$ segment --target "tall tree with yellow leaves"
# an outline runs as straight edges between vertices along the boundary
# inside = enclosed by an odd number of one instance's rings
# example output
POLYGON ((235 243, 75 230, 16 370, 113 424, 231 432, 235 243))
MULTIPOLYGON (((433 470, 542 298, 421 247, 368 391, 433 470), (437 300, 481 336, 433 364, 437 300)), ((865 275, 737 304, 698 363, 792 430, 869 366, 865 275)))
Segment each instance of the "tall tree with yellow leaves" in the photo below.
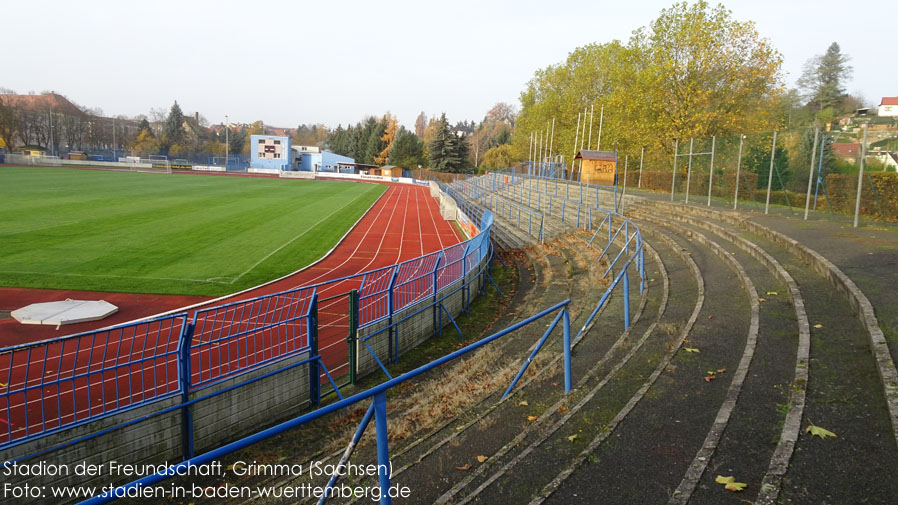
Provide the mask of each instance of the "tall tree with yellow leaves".
POLYGON ((374 158, 375 164, 384 165, 389 161, 389 154, 393 146, 398 130, 398 121, 396 117, 387 112, 382 120, 386 125, 384 133, 379 140, 386 142, 386 147, 374 158))
POLYGON ((691 4, 682 1, 663 11, 648 26, 636 30, 626 43, 615 41, 576 48, 564 62, 538 70, 521 95, 522 110, 515 127, 521 132, 514 136, 514 155, 521 159, 528 155, 531 132, 544 132, 553 118, 557 119, 553 152, 566 155, 568 162, 580 146, 596 148, 600 107, 605 106, 601 148, 637 154, 644 145, 650 151, 671 154, 674 138, 685 139, 727 135, 775 128, 778 116, 777 109, 785 90, 781 73, 782 56, 756 30, 753 22, 735 20, 731 12, 722 6, 711 8, 704 0, 691 4), (591 137, 583 142, 584 122, 577 127, 578 112, 588 117, 594 106, 595 114, 591 137))

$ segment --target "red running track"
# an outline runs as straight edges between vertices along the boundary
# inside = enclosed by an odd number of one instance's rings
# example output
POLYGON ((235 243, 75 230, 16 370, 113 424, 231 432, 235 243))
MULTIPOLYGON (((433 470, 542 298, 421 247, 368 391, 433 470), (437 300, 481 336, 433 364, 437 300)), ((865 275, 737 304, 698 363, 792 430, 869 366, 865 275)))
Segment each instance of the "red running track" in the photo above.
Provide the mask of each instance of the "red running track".
MULTIPOLYGON (((29 386, 29 393, 8 397, 8 403, 0 407, 8 413, 5 420, 10 426, 0 426, 0 442, 20 438, 25 424, 29 426, 29 433, 53 428, 80 419, 154 398, 177 389, 175 346, 179 328, 172 324, 166 331, 146 332, 139 335, 107 334, 97 340, 74 339, 67 345, 56 345, 35 354, 10 356, 7 365, 7 390, 29 386), (133 357, 158 356, 135 365, 121 366, 117 357, 113 367, 108 367, 109 356, 133 357), (84 371, 94 374, 92 384, 86 377, 66 379, 84 371), (99 373, 89 364, 98 362, 108 370, 99 373), (44 387, 38 386, 54 379, 57 383, 44 387)), ((430 197, 428 188, 409 185, 390 185, 384 194, 330 255, 315 265, 280 280, 228 298, 204 302, 204 306, 219 305, 319 283, 392 265, 449 247, 460 242, 461 238, 452 225, 441 218, 436 202, 430 197)), ((346 373, 346 297, 327 301, 329 297, 360 287, 360 277, 330 283, 319 288, 319 343, 325 364, 333 374, 346 373)), ((274 338, 270 332, 253 335, 252 345, 261 344, 258 351, 247 352, 247 339, 217 342, 216 353, 208 352, 204 360, 199 348, 192 354, 193 384, 225 377, 261 361, 277 359, 268 349, 274 338)), ((285 325, 277 331, 295 336, 303 333, 303 322, 285 325)), ((237 328, 249 329, 259 321, 237 321, 237 328)), ((198 329, 194 343, 208 342, 212 335, 204 336, 198 329)), ((308 342, 293 342, 286 351, 303 346, 308 342)), ((145 314, 159 312, 151 307, 143 307, 145 314)))

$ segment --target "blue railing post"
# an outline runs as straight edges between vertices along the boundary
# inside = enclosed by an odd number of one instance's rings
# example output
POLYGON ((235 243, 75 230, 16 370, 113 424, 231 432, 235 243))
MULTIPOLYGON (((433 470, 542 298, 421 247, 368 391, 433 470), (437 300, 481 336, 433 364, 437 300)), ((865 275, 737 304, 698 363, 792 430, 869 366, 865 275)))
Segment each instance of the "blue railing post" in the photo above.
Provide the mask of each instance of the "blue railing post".
POLYGON ((563 339, 565 386, 565 394, 569 393, 572 387, 572 374, 571 351, 570 319, 568 307, 563 308, 563 339))
POLYGON ((391 505, 391 499, 389 494, 391 466, 389 455, 385 392, 382 391, 374 395, 374 407, 378 466, 378 477, 381 494, 380 501, 381 505, 391 505))
POLYGON ((644 243, 643 246, 640 250, 640 264, 641 286, 641 293, 645 292, 644 291, 645 281, 645 269, 644 248, 644 243))
POLYGON ((441 313, 439 312, 438 299, 437 277, 440 264, 444 257, 442 250, 437 257, 432 275, 433 289, 433 300, 432 304, 433 310, 433 329, 435 333, 438 332, 441 334, 441 323, 438 327, 438 316, 441 322, 441 313))
MULTIPOLYGON (((387 334, 388 340, 388 361, 394 361, 394 338, 398 338, 397 333, 393 327, 394 301, 394 293, 395 281, 400 267, 396 265, 393 270, 388 288, 388 330, 387 334)), ((398 356, 398 351, 396 353, 398 356)))
MULTIPOLYGON (((319 355, 318 329, 318 294, 313 294, 308 317, 309 351, 310 357, 319 355)), ((320 388, 320 361, 316 359, 309 362, 310 386, 310 404, 317 407, 320 406, 321 393, 320 388)))
POLYGON ((323 505, 329 495, 328 491, 333 488, 342 473, 365 431, 373 416, 374 410, 374 401, 366 412, 353 437, 342 455, 337 467, 337 471, 334 472, 325 488, 324 492, 318 502, 318 505, 323 505))
MULTIPOLYGON (((624 315, 625 329, 630 327, 630 295, 628 271, 626 269, 623 276, 624 298, 624 315)), ((626 265, 625 268, 629 268, 626 265)))
MULTIPOLYGON (((190 352, 190 347, 194 331, 196 319, 196 315, 194 315, 194 322, 186 324, 184 326, 178 342, 178 360, 179 384, 181 391, 181 403, 187 403, 189 399, 191 369, 190 352)), ((183 460, 188 460, 194 456, 193 419, 191 407, 182 407, 182 448, 183 460)))

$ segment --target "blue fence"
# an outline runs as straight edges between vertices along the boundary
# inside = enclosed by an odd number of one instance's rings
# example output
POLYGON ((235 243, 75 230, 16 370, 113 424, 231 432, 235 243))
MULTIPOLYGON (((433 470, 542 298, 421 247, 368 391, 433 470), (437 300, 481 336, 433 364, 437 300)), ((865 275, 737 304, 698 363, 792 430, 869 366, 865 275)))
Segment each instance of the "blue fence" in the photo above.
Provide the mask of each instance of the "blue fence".
MULTIPOLYGON (((340 465, 345 465, 372 418, 375 419, 378 462, 378 475, 381 492, 381 503, 390 503, 389 486, 389 449, 387 429, 386 392, 424 373, 480 348, 502 337, 554 314, 555 318, 546 330, 539 343, 543 343, 559 324, 563 322, 563 332, 565 367, 565 391, 569 392, 571 385, 570 362, 570 338, 568 305, 571 300, 565 300, 530 317, 523 321, 447 355, 351 397, 336 402, 245 438, 171 466, 121 487, 120 493, 110 493, 83 501, 82 505, 107 503, 114 500, 116 494, 127 496, 127 490, 151 486, 176 475, 182 474, 188 467, 206 464, 221 457, 331 413, 370 399, 372 402, 342 458, 340 465)), ((511 389, 526 369, 527 362, 509 387, 511 389)), ((337 477, 328 483, 328 489, 336 483, 337 477)), ((324 498, 329 495, 326 488, 323 493, 324 498)), ((335 477, 342 472, 336 471, 335 477)))
POLYGON ((71 427, 82 423, 177 394, 185 389, 179 375, 178 344, 187 327, 186 313, 35 343, 0 349, 0 368, 3 372, 3 383, 0 387, 0 410, 5 416, 0 434, 0 447, 71 427))

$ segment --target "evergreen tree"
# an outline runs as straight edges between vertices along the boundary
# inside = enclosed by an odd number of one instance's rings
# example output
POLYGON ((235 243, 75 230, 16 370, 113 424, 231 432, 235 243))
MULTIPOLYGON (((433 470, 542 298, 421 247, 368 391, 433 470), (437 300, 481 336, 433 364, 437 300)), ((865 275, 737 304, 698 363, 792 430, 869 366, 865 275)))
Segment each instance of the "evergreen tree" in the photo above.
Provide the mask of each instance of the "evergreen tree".
POLYGON ((416 169, 419 165, 426 165, 424 153, 424 143, 418 136, 401 126, 389 154, 389 163, 407 169, 412 170, 416 169))
MULTIPOLYGON (((757 174, 757 189, 766 190, 768 183, 768 176, 770 172, 770 155, 772 140, 772 135, 763 135, 758 141, 749 147, 747 153, 744 157, 744 164, 747 169, 757 174)), ((782 190, 787 187, 793 175, 789 167, 789 152, 782 144, 784 140, 778 139, 776 148, 774 152, 774 167, 772 187, 773 191, 782 190)))
POLYGON ((469 148, 469 140, 467 134, 463 134, 455 137, 454 147, 455 156, 460 162, 449 171, 461 173, 465 172, 469 164, 468 162, 469 148))
POLYGON ((169 145, 178 143, 183 138, 183 133, 182 126, 186 118, 176 100, 171 108, 165 123, 164 134, 167 138, 169 145))
POLYGON ((849 57, 841 53, 839 43, 833 42, 824 54, 813 57, 806 62, 801 76, 798 81, 798 85, 802 88, 809 99, 809 105, 813 106, 818 110, 823 110, 829 107, 837 107, 845 96, 844 81, 851 77, 852 67, 848 65, 849 57))
POLYGON ((154 138, 155 136, 147 119, 143 117, 138 123, 139 132, 145 132, 150 138, 154 138))
POLYGON ((458 162, 455 156, 454 134, 451 131, 444 112, 438 121, 436 121, 433 138, 428 146, 428 150, 431 166, 434 170, 438 171, 451 172, 450 168, 455 166, 458 162))

